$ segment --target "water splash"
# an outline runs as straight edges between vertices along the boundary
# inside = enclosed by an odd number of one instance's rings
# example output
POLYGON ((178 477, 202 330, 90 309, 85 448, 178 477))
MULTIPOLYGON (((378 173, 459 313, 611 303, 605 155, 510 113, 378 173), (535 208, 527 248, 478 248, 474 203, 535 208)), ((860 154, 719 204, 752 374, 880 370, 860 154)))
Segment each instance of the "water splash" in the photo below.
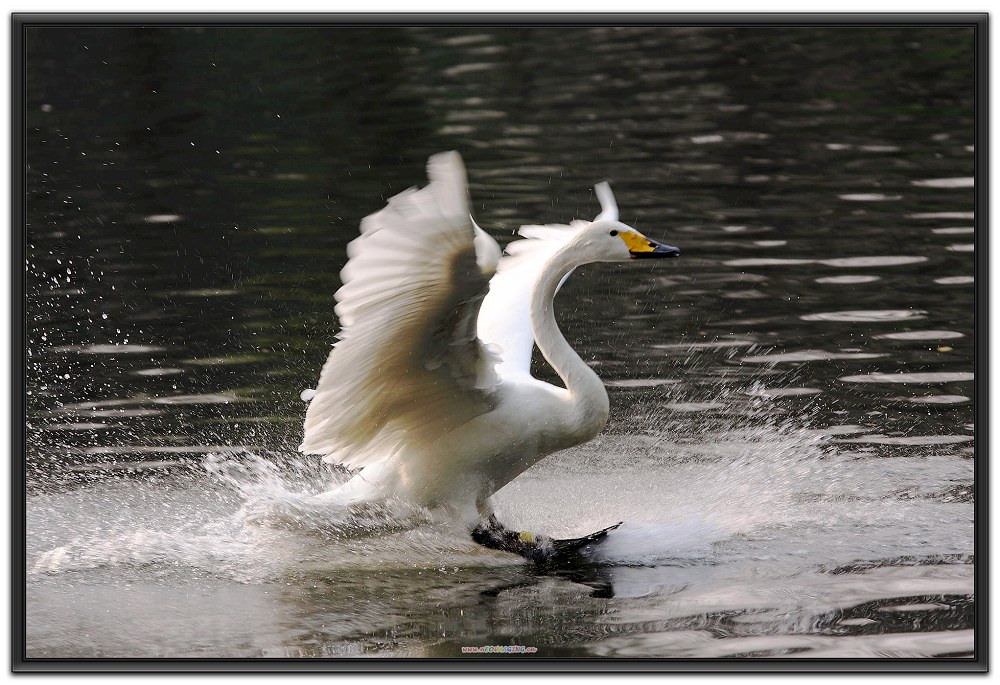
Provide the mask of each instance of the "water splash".
MULTIPOLYGON (((567 538, 626 521, 590 554, 595 563, 616 566, 710 567, 772 560, 793 567, 881 558, 889 541, 898 552, 918 554, 933 536, 936 549, 965 522, 962 512, 932 512, 916 500, 900 501, 900 489, 941 487, 917 468, 894 468, 883 460, 866 459, 836 438, 846 432, 865 433, 864 427, 813 427, 807 405, 792 415, 782 410, 787 399, 771 396, 760 379, 721 378, 681 394, 671 385, 620 390, 661 394, 676 402, 708 402, 728 408, 723 412, 675 412, 664 425, 662 407, 644 400, 625 411, 625 419, 595 441, 546 458, 495 495, 496 515, 508 526, 567 538)), ((79 519, 66 526, 78 534, 37 554, 31 571, 47 573, 125 566, 160 573, 199 572, 254 584, 307 570, 459 567, 524 564, 520 558, 476 547, 463 526, 442 514, 396 500, 340 507, 317 504, 313 497, 346 481, 351 474, 313 458, 289 453, 244 451, 209 454, 184 480, 165 487, 156 482, 129 483, 129 492, 98 482, 91 485, 96 500, 119 501, 127 510, 115 524, 87 519, 86 506, 62 506, 79 519), (196 511, 208 499, 215 506, 196 511)), ((958 543, 944 546, 956 554, 968 551, 958 543)), ((794 371, 782 377, 782 386, 794 380, 794 371)))
POLYGON ((388 499, 376 502, 362 502, 344 506, 322 502, 316 496, 340 486, 349 479, 350 474, 324 467, 320 459, 296 455, 288 458, 274 453, 268 458, 251 453, 236 458, 225 454, 209 454, 203 462, 203 467, 219 483, 238 492, 243 501, 241 508, 234 516, 245 524, 300 531, 329 539, 342 539, 383 535, 390 532, 406 530, 433 521, 432 512, 399 499, 388 499))

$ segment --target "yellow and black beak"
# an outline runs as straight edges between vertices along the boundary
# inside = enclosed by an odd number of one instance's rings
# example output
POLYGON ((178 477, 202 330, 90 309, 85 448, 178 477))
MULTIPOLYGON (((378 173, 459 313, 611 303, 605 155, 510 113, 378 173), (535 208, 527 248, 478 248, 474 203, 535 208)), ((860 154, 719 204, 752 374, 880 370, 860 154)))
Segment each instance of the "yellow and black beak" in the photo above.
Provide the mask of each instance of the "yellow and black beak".
POLYGON ((634 231, 624 232, 620 235, 628 247, 631 259, 642 259, 676 257, 680 256, 680 249, 675 247, 660 243, 650 239, 638 232, 634 231))

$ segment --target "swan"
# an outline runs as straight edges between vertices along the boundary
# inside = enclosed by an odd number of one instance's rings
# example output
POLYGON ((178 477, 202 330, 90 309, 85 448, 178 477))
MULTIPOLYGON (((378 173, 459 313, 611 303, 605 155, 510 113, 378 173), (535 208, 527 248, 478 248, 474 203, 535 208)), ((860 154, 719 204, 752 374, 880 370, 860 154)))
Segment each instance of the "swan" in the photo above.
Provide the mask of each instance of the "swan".
POLYGON ((560 225, 525 225, 503 255, 498 244, 471 219, 464 164, 455 151, 432 155, 427 166, 429 185, 392 196, 385 208, 361 220, 360 236, 349 243, 335 310, 342 327, 314 391, 302 396, 309 401, 300 451, 360 471, 338 488, 312 498, 318 503, 348 505, 397 497, 428 508, 443 508, 468 524, 476 542, 538 560, 560 548, 559 541, 504 528, 494 517, 489 497, 546 455, 589 441, 603 429, 609 417, 609 398, 601 380, 570 346, 558 328, 553 308, 555 293, 576 267, 589 263, 678 256, 679 249, 653 241, 620 221, 611 188, 604 182, 595 188, 603 210, 594 220, 560 225), (564 387, 540 381, 529 373, 534 345, 561 379, 564 387))

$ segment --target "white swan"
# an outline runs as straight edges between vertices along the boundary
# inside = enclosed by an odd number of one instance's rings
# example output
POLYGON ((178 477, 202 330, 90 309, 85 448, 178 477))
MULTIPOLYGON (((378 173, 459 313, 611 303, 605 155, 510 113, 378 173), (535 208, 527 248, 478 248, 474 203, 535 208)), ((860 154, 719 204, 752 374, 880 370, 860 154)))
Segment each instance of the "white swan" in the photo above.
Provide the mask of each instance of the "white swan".
POLYGON ((503 258, 498 244, 471 220, 464 167, 457 152, 434 155, 428 163, 429 186, 395 195, 385 208, 361 221, 361 236, 350 243, 335 310, 343 327, 322 373, 306 415, 301 451, 362 470, 340 488, 319 496, 316 501, 347 504, 395 496, 429 507, 444 507, 469 521, 491 518, 490 496, 546 455, 590 440, 606 425, 609 409, 607 392, 597 375, 573 350, 558 329, 552 303, 559 286, 575 267, 593 262, 676 256, 680 250, 654 242, 621 222, 608 184, 596 187, 603 211, 593 222, 523 227, 503 258), (534 344, 563 381, 564 388, 534 379, 529 372, 534 344))

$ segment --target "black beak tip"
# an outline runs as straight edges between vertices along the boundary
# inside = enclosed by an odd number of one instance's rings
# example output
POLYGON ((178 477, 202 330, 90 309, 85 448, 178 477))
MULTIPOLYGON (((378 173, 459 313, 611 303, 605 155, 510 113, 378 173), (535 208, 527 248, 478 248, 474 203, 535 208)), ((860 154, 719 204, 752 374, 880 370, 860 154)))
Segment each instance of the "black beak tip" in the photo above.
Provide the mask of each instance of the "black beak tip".
POLYGON ((659 258, 671 258, 678 257, 681 252, 679 248, 663 244, 656 243, 652 251, 638 252, 630 252, 632 258, 642 259, 659 258))

